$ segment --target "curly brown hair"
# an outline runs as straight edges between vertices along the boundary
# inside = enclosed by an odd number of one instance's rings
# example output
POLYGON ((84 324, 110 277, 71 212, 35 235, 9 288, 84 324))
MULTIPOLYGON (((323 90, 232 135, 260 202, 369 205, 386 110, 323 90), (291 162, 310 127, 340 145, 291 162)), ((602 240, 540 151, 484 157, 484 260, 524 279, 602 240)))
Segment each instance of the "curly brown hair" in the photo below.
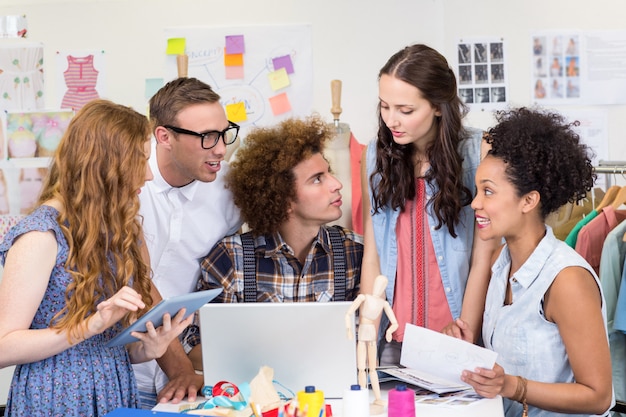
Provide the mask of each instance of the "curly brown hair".
POLYGON ((139 221, 139 200, 137 192, 144 183, 147 163, 144 146, 150 137, 150 128, 148 119, 133 109, 104 100, 94 100, 85 105, 73 118, 56 151, 37 204, 42 204, 51 199, 57 200, 63 205, 58 221, 69 246, 68 258, 65 267, 74 280, 66 289, 66 305, 52 320, 51 327, 68 331, 68 335, 82 336, 81 322, 88 316, 96 311, 96 305, 116 292, 125 285, 132 285, 141 295, 147 307, 151 306, 149 266, 144 262, 140 252, 141 228, 139 221))
POLYGON ((291 202, 296 199, 296 188, 293 168, 317 153, 323 153, 326 141, 331 138, 332 130, 319 116, 314 115, 304 119, 290 118, 273 127, 259 127, 254 129, 245 137, 243 147, 238 150, 235 161, 231 163, 232 168, 226 178, 228 188, 232 191, 235 204, 240 208, 242 217, 256 235, 275 233, 283 222, 288 219, 288 210, 291 202))
MULTIPOLYGON (((388 75, 403 81, 417 88, 423 97, 430 102, 431 106, 441 111, 441 117, 437 117, 434 122, 437 129, 437 138, 427 150, 431 168, 425 176, 425 180, 436 182, 439 190, 429 202, 438 221, 437 229, 446 225, 451 235, 456 237, 455 226, 459 220, 462 207, 471 204, 472 193, 462 182, 462 158, 457 150, 459 143, 467 136, 461 121, 468 110, 457 94, 457 85, 455 76, 444 57, 437 51, 425 45, 417 44, 408 46, 394 54, 380 70, 379 76, 388 75)), ((373 198, 373 208, 375 212, 386 206, 403 211, 406 201, 414 199, 416 193, 413 158, 415 148, 413 144, 401 145, 395 143, 390 130, 382 119, 379 103, 378 113, 379 119, 378 138, 376 144, 376 165, 370 181, 373 198), (377 185, 374 179, 377 175, 380 179, 377 185)))
POLYGON ((507 177, 516 189, 519 197, 533 190, 539 191, 541 204, 541 213, 544 219, 568 202, 572 203, 584 198, 593 186, 596 176, 593 170, 592 159, 593 151, 581 141, 579 135, 571 128, 580 122, 567 123, 561 114, 538 108, 522 108, 496 112, 497 125, 489 130, 485 138, 491 146, 488 154, 503 160, 506 164, 505 172, 507 177))

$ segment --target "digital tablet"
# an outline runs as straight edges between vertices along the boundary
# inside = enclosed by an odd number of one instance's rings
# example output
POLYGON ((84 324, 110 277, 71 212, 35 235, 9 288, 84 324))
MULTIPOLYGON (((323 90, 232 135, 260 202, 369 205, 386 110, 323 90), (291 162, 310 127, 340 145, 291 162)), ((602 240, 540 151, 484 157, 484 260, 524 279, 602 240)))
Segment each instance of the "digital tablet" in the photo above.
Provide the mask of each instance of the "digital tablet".
POLYGON ((186 317, 198 310, 200 307, 209 302, 222 292, 221 288, 190 293, 164 299, 156 305, 145 314, 132 324, 109 341, 106 345, 108 347, 123 345, 137 341, 138 339, 132 336, 131 332, 135 331, 140 332, 146 332, 146 322, 151 321, 157 329, 163 322, 163 315, 168 312, 172 318, 176 315, 181 308, 186 308, 186 317))

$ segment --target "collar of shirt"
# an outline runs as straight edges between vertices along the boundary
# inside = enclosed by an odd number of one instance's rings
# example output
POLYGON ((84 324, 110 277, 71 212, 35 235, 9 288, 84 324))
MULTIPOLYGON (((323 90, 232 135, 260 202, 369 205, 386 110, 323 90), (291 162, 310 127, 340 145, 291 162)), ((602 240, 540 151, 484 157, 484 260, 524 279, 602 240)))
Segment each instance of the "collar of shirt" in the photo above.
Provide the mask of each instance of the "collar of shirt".
POLYGON ((178 189, 180 194, 188 201, 192 200, 196 191, 198 185, 198 181, 194 181, 182 187, 172 187, 163 177, 158 166, 156 154, 156 150, 153 146, 150 164, 153 175, 153 180, 146 184, 146 186, 150 185, 157 193, 165 193, 174 188, 178 189))
MULTIPOLYGON (((517 283, 526 290, 539 277, 541 270, 545 265, 556 244, 556 240, 553 235, 552 229, 546 225, 546 233, 528 259, 524 263, 519 270, 515 272, 511 279, 512 283, 517 283)), ((499 268, 503 268, 506 264, 510 269, 510 255, 507 245, 503 250, 505 255, 499 258, 504 262, 499 262, 499 268)))
MULTIPOLYGON (((294 251, 283 239, 279 232, 276 232, 266 237, 265 242, 265 257, 271 257, 284 250, 294 256, 294 251)), ((329 242, 328 232, 324 227, 320 227, 318 234, 312 242, 311 249, 320 246, 327 254, 332 252, 329 242)))

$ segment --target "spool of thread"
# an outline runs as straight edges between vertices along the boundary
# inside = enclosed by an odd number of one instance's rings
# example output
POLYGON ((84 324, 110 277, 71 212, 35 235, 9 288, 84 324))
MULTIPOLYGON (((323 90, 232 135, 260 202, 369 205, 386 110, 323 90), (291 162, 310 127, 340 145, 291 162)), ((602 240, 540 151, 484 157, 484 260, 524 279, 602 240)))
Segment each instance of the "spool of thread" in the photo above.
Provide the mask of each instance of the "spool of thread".
POLYGON ((350 389, 345 391, 342 402, 343 406, 343 410, 342 417, 370 417, 369 398, 369 392, 367 389, 363 389, 357 384, 354 385, 351 385, 350 389))
POLYGON ((324 395, 322 391, 315 389, 315 386, 306 386, 304 390, 297 393, 298 408, 303 411, 306 409, 306 417, 325 417, 324 395))
POLYGON ((388 417, 415 417, 415 391, 407 388, 406 385, 399 384, 393 389, 388 392, 388 417))

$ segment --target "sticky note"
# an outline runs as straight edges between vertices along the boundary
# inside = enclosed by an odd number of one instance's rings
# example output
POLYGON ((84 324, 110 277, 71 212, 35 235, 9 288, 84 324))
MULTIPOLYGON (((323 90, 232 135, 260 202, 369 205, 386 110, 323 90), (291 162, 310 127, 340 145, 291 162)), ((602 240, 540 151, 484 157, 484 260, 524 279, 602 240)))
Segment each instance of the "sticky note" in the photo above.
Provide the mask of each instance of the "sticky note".
POLYGON ((290 85, 290 80, 287 73, 285 68, 281 68, 281 69, 271 72, 268 75, 269 82, 271 87, 274 92, 282 88, 286 87, 290 85))
POLYGON ((226 53, 229 54, 243 54, 245 51, 245 44, 243 35, 229 35, 225 37, 226 53))
POLYGON ((228 79, 244 79, 244 67, 242 66, 226 66, 225 69, 225 78, 228 79))
POLYGON ((228 67, 229 66, 243 66, 244 61, 243 60, 243 54, 229 54, 225 53, 224 56, 224 65, 228 67))
POLYGON ((277 70, 281 68, 285 68, 288 75, 289 74, 293 74, 294 72, 293 64, 290 55, 287 55, 279 57, 273 58, 272 63, 273 61, 274 70, 277 70))
POLYGON ((166 54, 171 55, 177 55, 185 53, 186 42, 186 38, 170 38, 167 42, 167 47, 166 54))
POLYGON ((244 102, 235 103, 226 105, 226 111, 228 120, 236 123, 241 122, 247 120, 247 115, 244 102))
POLYGON ((269 98, 270 105, 273 113, 275 116, 286 113, 291 111, 291 105, 288 97, 286 93, 282 93, 275 96, 269 98))
POLYGON ((164 82, 163 78, 149 78, 145 80, 145 98, 148 99, 152 97, 164 84, 164 82))

